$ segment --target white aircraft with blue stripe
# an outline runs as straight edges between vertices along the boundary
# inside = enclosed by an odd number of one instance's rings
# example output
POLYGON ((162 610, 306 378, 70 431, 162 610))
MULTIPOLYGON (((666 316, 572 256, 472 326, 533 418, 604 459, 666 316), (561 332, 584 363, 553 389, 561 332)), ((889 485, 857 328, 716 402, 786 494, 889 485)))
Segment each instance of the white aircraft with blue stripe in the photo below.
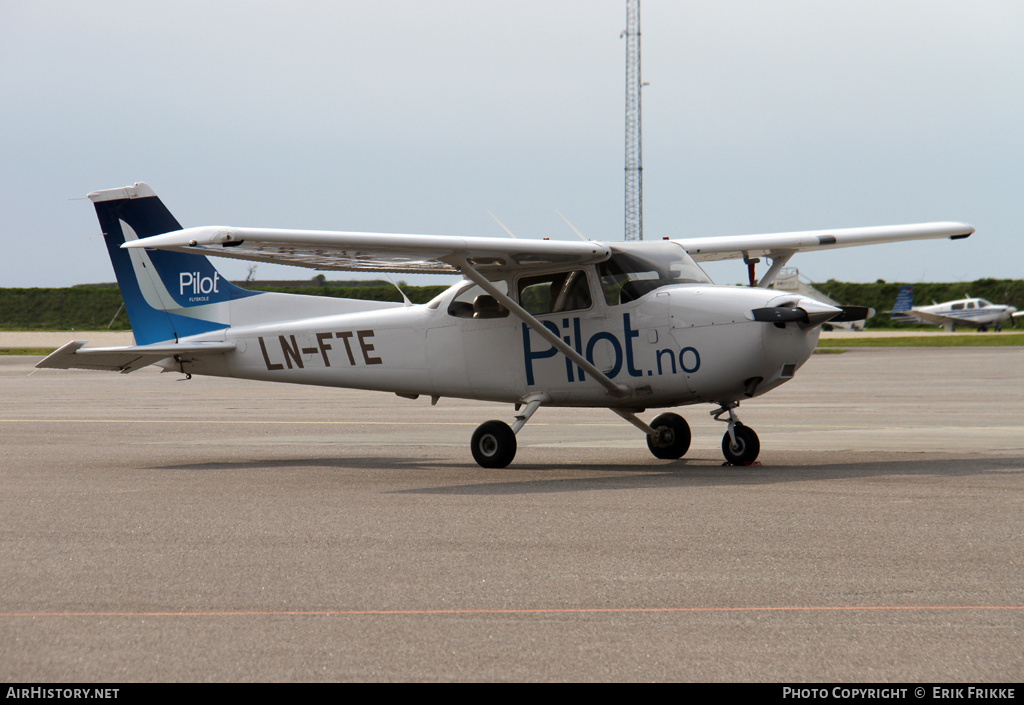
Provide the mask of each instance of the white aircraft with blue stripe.
POLYGON ((1018 312, 1014 306, 994 304, 984 299, 971 297, 923 306, 912 306, 912 286, 902 286, 890 315, 894 321, 939 325, 947 332, 954 332, 957 326, 968 326, 976 328, 980 331, 987 331, 990 327, 999 332, 1004 322, 1023 316, 1024 312, 1018 312))
POLYGON ((138 184, 91 193, 135 338, 134 346, 92 348, 73 340, 40 362, 39 367, 130 372, 150 364, 189 376, 205 375, 383 391, 408 399, 454 397, 502 402, 514 406, 513 424, 491 419, 476 429, 469 444, 474 458, 482 467, 507 467, 517 452, 517 436, 539 407, 604 407, 640 429, 655 457, 675 460, 688 452, 690 427, 679 414, 664 411, 648 422, 639 417, 647 410, 712 403, 714 418, 727 424, 721 447, 727 462, 740 466, 756 461, 761 441, 736 415, 741 402, 758 397, 793 378, 814 351, 822 323, 864 319, 868 308, 831 306, 801 295, 766 288, 796 252, 921 239, 968 237, 975 229, 963 223, 948 222, 759 235, 669 239, 635 242, 560 241, 207 226, 183 229, 147 184, 138 184), (225 280, 208 258, 223 257, 333 271, 459 274, 463 279, 427 304, 387 303, 245 290, 225 280), (761 279, 749 287, 715 285, 696 262, 740 258, 749 264, 763 257, 772 264, 761 279))

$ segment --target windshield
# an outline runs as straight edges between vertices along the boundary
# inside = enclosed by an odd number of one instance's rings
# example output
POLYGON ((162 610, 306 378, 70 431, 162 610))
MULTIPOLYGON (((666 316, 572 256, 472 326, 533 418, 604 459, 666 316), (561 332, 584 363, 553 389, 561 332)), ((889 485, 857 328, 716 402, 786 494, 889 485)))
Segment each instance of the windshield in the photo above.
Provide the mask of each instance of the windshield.
POLYGON ((610 259, 598 265, 598 271, 606 300, 609 305, 616 305, 632 301, 654 290, 665 286, 688 283, 712 283, 706 273, 695 263, 682 246, 671 242, 637 243, 610 244, 613 254, 610 259))

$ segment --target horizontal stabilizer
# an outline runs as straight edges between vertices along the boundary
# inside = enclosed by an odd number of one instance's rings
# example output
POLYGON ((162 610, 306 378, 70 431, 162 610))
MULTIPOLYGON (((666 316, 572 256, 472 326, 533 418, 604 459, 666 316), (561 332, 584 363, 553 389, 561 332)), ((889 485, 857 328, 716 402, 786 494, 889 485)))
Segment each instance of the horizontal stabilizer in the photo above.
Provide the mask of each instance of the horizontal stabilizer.
POLYGON ((79 369, 114 371, 128 373, 170 357, 192 358, 198 355, 223 354, 235 349, 235 344, 222 342, 196 343, 170 343, 136 346, 85 348, 86 341, 71 341, 52 353, 37 364, 36 368, 79 369))

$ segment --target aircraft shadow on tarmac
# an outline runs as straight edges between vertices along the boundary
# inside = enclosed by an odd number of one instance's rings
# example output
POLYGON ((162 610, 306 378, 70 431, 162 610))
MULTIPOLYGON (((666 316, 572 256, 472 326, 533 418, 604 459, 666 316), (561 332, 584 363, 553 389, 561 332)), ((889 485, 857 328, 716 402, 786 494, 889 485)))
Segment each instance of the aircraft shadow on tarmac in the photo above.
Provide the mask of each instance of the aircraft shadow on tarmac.
MULTIPOLYGON (((679 460, 662 464, 608 463, 589 464, 521 463, 511 469, 483 471, 473 463, 453 463, 444 459, 359 457, 313 459, 307 458, 252 460, 172 465, 149 468, 161 471, 243 472, 256 471, 280 471, 283 475, 298 470, 362 470, 379 473, 444 470, 447 478, 452 470, 465 470, 465 479, 477 482, 386 491, 403 494, 452 494, 495 495, 633 489, 644 487, 701 487, 769 485, 790 482, 853 480, 874 477, 957 477, 992 475, 1016 475, 1024 473, 1024 457, 950 458, 936 454, 920 457, 823 464, 808 464, 799 460, 800 453, 790 453, 797 461, 743 467, 722 465, 707 459, 679 460)), ((411 479, 407 473, 402 480, 411 479)))
MULTIPOLYGON (((1024 458, 991 458, 967 460, 937 460, 891 461, 818 465, 781 465, 748 467, 696 465, 678 461, 660 466, 594 465, 577 467, 588 477, 551 479, 536 477, 494 482, 501 475, 490 475, 490 482, 442 487, 402 490, 405 494, 525 494, 529 493, 632 489, 643 487, 713 487, 771 485, 778 483, 859 479, 878 476, 912 476, 955 477, 1024 472, 1024 458), (601 477, 593 473, 608 473, 601 477)), ((533 473, 552 470, 549 466, 521 464, 516 470, 533 473)))

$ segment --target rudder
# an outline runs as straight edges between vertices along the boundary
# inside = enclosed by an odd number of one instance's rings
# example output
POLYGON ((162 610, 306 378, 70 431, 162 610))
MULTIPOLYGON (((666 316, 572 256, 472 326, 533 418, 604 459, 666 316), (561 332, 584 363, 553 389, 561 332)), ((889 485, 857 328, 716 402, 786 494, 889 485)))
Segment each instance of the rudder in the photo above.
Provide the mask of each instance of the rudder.
POLYGON ((900 288, 894 304, 890 314, 891 319, 901 320, 902 319, 908 319, 907 313, 911 312, 912 304, 912 287, 908 285, 900 288))

